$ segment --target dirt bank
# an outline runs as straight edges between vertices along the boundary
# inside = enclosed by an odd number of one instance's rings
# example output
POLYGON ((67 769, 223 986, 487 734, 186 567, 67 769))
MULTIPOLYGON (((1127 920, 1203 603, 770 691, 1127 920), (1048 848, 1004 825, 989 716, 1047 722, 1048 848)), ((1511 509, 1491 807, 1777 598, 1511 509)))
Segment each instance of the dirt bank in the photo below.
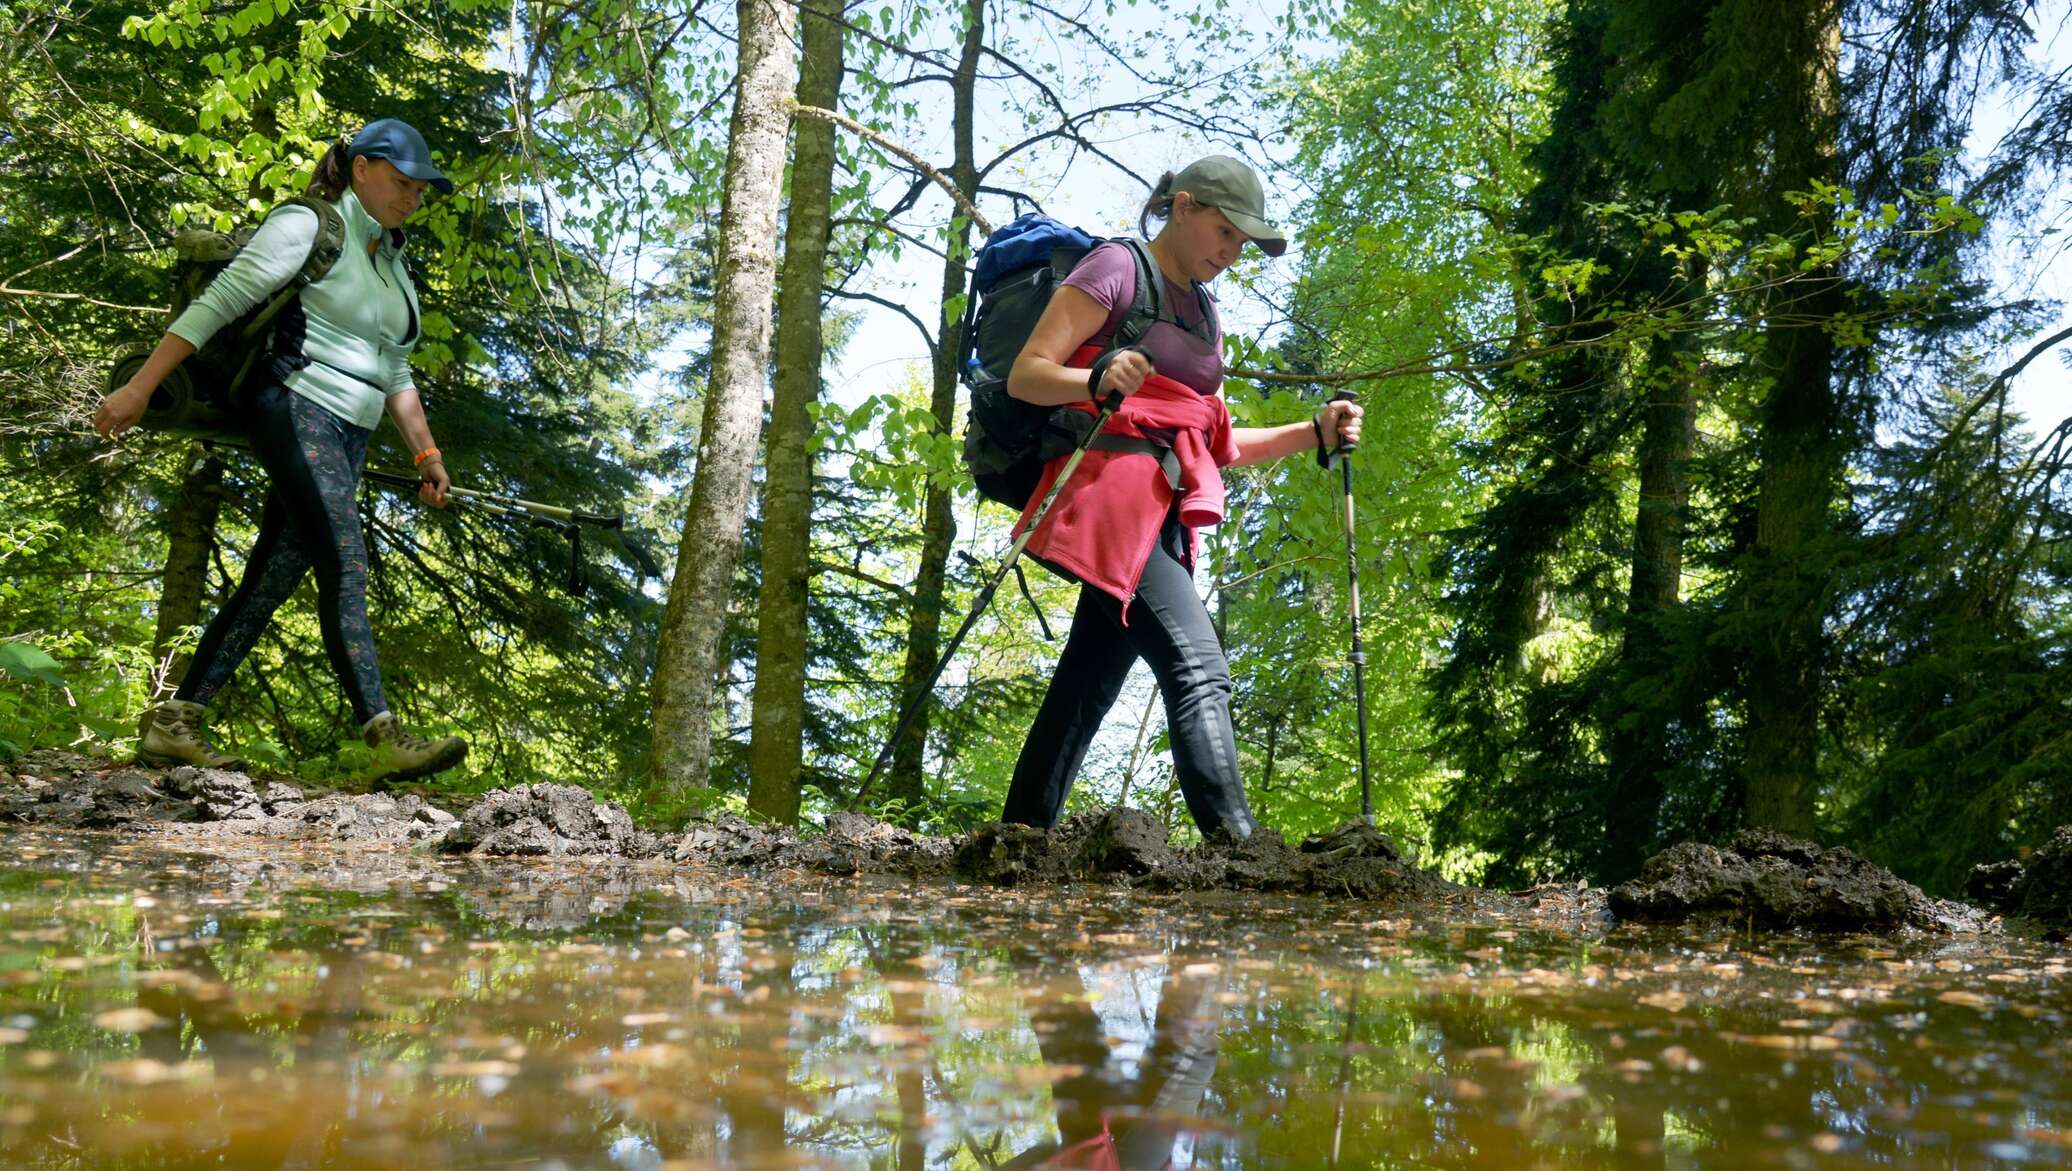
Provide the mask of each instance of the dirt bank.
MULTIPOLYGON (((384 851, 422 851, 477 857, 649 860, 738 873, 870 876, 997 885, 1092 883, 1164 893, 1219 891, 1307 894, 1386 904, 1450 903, 1529 914, 1552 925, 1602 927, 1618 919, 1652 922, 1727 920, 1752 927, 1824 931, 1975 931, 1992 929, 1985 911, 1931 897, 1855 854, 1760 831, 1744 831, 1723 848, 1687 842, 1655 856, 1636 880, 1607 892, 1554 883, 1510 896, 1462 887, 1422 868, 1383 833, 1355 823, 1292 845, 1270 829, 1246 839, 1176 847, 1151 815, 1126 808, 1076 814, 1050 832, 994 823, 954 837, 928 837, 857 814, 834 814, 820 833, 770 826, 727 815, 669 835, 639 829, 625 810, 573 785, 541 784, 494 790, 453 811, 415 794, 354 794, 255 780, 242 772, 188 768, 159 770, 40 750, 13 762, 0 789, 0 824, 145 833, 198 845, 242 839, 318 842, 384 851)), ((2060 910, 2072 865, 2072 827, 2017 873, 1994 873, 1994 894, 2049 913, 2060 910)))

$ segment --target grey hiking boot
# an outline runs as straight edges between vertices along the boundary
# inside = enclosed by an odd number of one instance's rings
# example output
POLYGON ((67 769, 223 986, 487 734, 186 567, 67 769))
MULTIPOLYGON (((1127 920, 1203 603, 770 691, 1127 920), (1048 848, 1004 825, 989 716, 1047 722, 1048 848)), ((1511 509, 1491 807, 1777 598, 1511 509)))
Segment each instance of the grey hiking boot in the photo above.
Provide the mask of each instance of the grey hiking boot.
POLYGON ((467 744, 456 735, 434 740, 421 739, 407 732, 393 714, 385 712, 368 722, 363 732, 363 740, 374 752, 374 764, 369 783, 376 790, 386 789, 394 784, 422 778, 455 766, 463 760, 467 751, 467 744))
POLYGON ((185 764, 215 769, 241 769, 245 762, 240 758, 219 752, 208 742, 205 731, 205 706, 199 703, 170 699, 146 711, 140 720, 137 756, 141 763, 163 767, 185 764))

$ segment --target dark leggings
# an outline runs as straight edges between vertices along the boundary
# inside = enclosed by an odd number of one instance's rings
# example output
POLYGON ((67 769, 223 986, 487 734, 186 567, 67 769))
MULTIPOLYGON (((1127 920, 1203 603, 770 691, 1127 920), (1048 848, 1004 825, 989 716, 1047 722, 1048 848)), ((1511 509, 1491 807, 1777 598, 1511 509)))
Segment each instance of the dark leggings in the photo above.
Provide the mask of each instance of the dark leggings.
POLYGON ((1198 827, 1206 834, 1222 828, 1244 835, 1254 824, 1242 786, 1231 714, 1232 679, 1211 619, 1177 551, 1185 547, 1185 530, 1170 522, 1150 557, 1124 627, 1121 603, 1101 590, 1083 585, 1067 641, 1013 774, 1002 820, 1046 828, 1056 823, 1092 741, 1139 656, 1149 663, 1164 701, 1178 784, 1198 827))
POLYGON ((259 536, 236 591, 205 631, 175 697, 205 704, 226 682, 253 647, 278 606, 291 595, 307 571, 315 568, 321 633, 333 670, 361 724, 387 710, 366 604, 367 553, 354 496, 371 431, 346 422, 318 404, 275 383, 259 394, 250 431, 251 447, 270 476, 271 488, 264 505, 259 536))

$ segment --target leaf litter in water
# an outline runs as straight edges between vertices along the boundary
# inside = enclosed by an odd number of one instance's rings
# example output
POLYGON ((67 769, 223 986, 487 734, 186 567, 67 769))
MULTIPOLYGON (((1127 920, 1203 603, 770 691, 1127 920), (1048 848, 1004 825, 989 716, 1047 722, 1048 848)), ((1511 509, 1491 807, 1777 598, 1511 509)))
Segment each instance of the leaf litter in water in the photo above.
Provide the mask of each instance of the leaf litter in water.
POLYGON ((221 1117, 290 1149, 360 1151, 376 1166, 619 1168, 613 1144, 635 1139, 655 1167, 898 1166, 908 1150, 929 1166, 1000 1166, 1095 1119, 1206 1166, 1316 1169, 1336 1137, 1344 1166, 1614 1166, 1669 1133, 1699 1165, 1756 1166, 1868 1157, 1898 1169, 1984 1164, 2016 1151, 2031 1164, 2068 1160, 2065 957, 2024 943, 1860 940, 1851 945, 1700 929, 1559 929, 1470 907, 1373 909, 1252 895, 1200 901, 1108 891, 1095 896, 838 880, 683 882, 663 869, 369 860, 311 851, 221 858, 123 845, 82 877, 63 868, 95 851, 49 835, 44 860, 70 884, 0 906, 0 968, 28 974, 0 992, 0 1063, 35 1109, 0 1120, 0 1163, 24 1167, 229 1165, 221 1117), (148 1107, 150 1150, 96 1136, 148 1107), (150 934, 135 931, 138 893, 150 900, 150 934), (60 969, 48 948, 82 961, 60 969))

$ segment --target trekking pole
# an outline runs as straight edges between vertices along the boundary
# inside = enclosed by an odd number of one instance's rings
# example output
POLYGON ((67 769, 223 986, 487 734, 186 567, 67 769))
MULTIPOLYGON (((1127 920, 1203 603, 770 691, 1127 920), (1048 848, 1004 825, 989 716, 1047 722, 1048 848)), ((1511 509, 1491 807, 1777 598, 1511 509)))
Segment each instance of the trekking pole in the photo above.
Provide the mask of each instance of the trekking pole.
MULTIPOLYGON (((600 514, 501 494, 449 485, 447 495, 499 515, 529 514, 530 516, 614 530, 623 529, 624 514, 600 514)), ((416 491, 423 481, 419 475, 394 469, 366 468, 362 473, 364 478, 387 486, 416 491)), ((205 447, 223 447, 250 452, 251 446, 245 438, 234 435, 210 435, 201 440, 205 447)))
POLYGON ((1341 1059, 1329 1167, 1333 1171, 1339 1167, 1353 1049, 1352 1048, 1359 1008, 1360 989, 1356 983, 1352 988, 1344 1038, 1341 1047, 1341 1059))
MULTIPOLYGON (((448 495, 464 503, 496 515, 526 516, 615 530, 623 529, 624 515, 600 514, 477 490, 448 485, 448 495)), ((363 471, 364 478, 386 485, 416 492, 422 482, 419 476, 388 469, 370 468, 363 471)))
MULTIPOLYGON (((1369 762, 1367 708, 1364 690, 1365 653, 1363 649, 1354 508, 1353 468, 1349 457, 1355 445, 1341 444, 1326 457, 1326 467, 1335 462, 1341 470, 1343 489, 1343 516, 1348 561, 1351 639, 1350 659, 1355 685, 1360 757, 1361 822, 1371 827, 1374 822, 1369 762)), ((1349 391, 1339 391, 1330 401, 1350 400, 1354 397, 1349 391)))
MULTIPOLYGON (((624 531, 624 516, 595 513, 498 494, 448 485, 447 494, 457 505, 490 515, 505 517, 558 532, 570 542, 570 567, 563 589, 578 598, 588 592, 582 569, 582 525, 622 532, 621 541, 643 577, 661 577, 661 571, 651 555, 624 531)), ((366 480, 407 493, 419 490, 421 477, 394 470, 371 468, 362 472, 366 480)))
POLYGON ((982 586, 972 608, 941 654, 923 685, 907 703, 893 731, 878 754, 868 775, 844 808, 853 812, 878 780, 902 736, 932 696, 933 689, 959 645, 989 605, 990 601, 1047 515, 1058 496, 1121 403, 1122 393, 1110 390, 1085 440, 1074 449, 1036 510, 988 581, 982 586))
MULTIPOLYGON (((621 532, 621 541, 642 576, 659 578, 663 573, 651 554, 624 529, 624 515, 595 513, 501 494, 449 485, 448 496, 458 505, 490 515, 509 518, 556 531, 569 540, 571 549, 570 570, 563 589, 579 597, 588 590, 581 571, 581 525, 621 532)), ((361 475, 370 482, 407 493, 415 493, 423 484, 420 476, 394 469, 366 468, 361 475)), ((212 435, 201 440, 208 447, 218 446, 250 452, 250 444, 240 436, 212 435)))

